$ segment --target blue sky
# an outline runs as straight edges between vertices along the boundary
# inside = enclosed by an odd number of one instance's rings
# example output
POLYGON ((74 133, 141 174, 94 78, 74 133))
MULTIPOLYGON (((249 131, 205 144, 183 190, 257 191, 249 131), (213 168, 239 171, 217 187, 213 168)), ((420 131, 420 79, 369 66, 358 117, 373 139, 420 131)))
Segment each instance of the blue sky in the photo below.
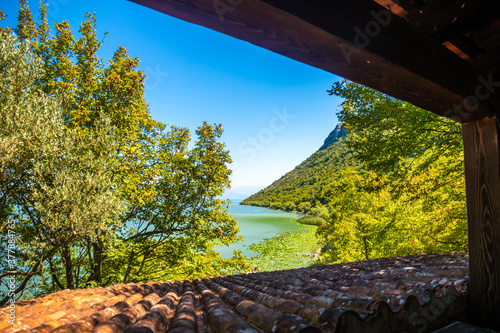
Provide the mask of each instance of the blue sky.
MULTIPOLYGON (((222 123, 225 131, 222 139, 226 144, 234 161, 232 181, 233 186, 266 186, 292 169, 319 148, 329 133, 337 125, 336 113, 340 100, 325 93, 340 77, 289 59, 253 45, 202 27, 191 24, 124 0, 48 0, 50 24, 67 19, 76 35, 85 12, 96 12, 98 35, 102 37, 107 30, 109 34, 101 48, 100 56, 106 60, 110 58, 119 45, 126 47, 130 55, 141 60, 140 69, 148 73, 146 93, 146 99, 154 118, 170 125, 187 126, 192 132, 204 121, 211 123, 222 123)), ((1 25, 15 26, 19 5, 17 0, 4 0, 0 7, 9 17, 1 25)), ((29 5, 37 18, 38 2, 32 1, 29 5)))

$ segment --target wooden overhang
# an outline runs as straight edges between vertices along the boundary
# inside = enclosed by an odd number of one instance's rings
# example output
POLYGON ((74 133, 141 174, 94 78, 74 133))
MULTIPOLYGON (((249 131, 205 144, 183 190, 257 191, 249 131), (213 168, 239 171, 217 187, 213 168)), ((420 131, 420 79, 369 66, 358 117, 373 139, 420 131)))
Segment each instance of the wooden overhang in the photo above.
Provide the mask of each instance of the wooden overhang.
POLYGON ((475 323, 500 330, 500 209, 500 0, 261 0, 130 0, 167 14, 223 33, 373 88, 392 96, 463 124, 470 260, 469 311, 475 323))

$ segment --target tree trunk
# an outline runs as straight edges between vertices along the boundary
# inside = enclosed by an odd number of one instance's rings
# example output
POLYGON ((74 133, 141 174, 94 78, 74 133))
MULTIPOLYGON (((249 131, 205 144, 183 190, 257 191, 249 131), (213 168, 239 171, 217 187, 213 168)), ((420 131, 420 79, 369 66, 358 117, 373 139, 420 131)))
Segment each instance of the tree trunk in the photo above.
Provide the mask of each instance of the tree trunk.
MULTIPOLYGON (((52 262, 52 258, 49 258, 48 260, 51 271, 52 280, 53 284, 56 284, 60 290, 66 289, 64 287, 59 280, 57 276, 52 262)), ((55 289, 55 286, 52 288, 55 289)), ((55 290, 52 291, 55 292, 55 290)))
POLYGON ((100 285, 102 284, 102 278, 103 256, 103 245, 102 241, 100 237, 98 237, 96 242, 93 242, 92 247, 93 245, 94 255, 94 269, 93 276, 95 281, 100 285))
POLYGON ((70 247, 67 245, 62 248, 62 257, 65 265, 66 279, 66 288, 69 289, 74 289, 73 270, 73 265, 71 255, 71 251, 70 247))

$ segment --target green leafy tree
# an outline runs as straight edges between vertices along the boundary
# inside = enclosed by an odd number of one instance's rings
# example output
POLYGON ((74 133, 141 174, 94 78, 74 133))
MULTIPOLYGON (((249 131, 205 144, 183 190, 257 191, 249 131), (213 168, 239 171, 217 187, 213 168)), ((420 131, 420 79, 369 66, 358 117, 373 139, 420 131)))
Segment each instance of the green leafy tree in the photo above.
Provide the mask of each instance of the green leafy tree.
POLYGON ((349 133, 346 142, 366 170, 372 170, 372 175, 364 176, 337 195, 338 204, 333 204, 334 212, 328 224, 318 230, 327 242, 324 258, 330 261, 339 261, 365 259, 383 256, 463 250, 467 250, 467 238, 462 149, 460 125, 366 87, 347 81, 335 83, 329 93, 345 98, 338 115, 349 133))
MULTIPOLYGON (((452 191, 461 192, 459 188, 448 188, 433 192, 432 195, 417 196, 409 190, 402 191, 399 183, 394 185, 388 175, 378 176, 373 171, 359 170, 346 171, 338 174, 336 185, 339 189, 331 205, 330 217, 318 229, 318 234, 323 239, 322 260, 326 262, 342 262, 421 253, 430 253, 468 250, 464 217, 460 215, 464 207, 464 202, 452 191)), ((424 176, 431 178, 440 172, 432 169, 431 175, 424 176)), ((433 184, 429 179, 421 179, 421 187, 424 183, 433 184)))
MULTIPOLYGON (((222 129, 220 125, 213 126, 205 123, 198 130, 194 148, 187 149, 191 138, 187 129, 174 127, 168 132, 165 125, 152 119, 144 97, 144 73, 137 69, 140 59, 130 58, 125 47, 120 47, 107 63, 96 55, 103 41, 98 38, 94 14, 86 14, 76 38, 66 20, 55 24, 52 31, 48 22, 46 4, 40 5, 40 23, 35 22, 26 1, 21 0, 17 27, 1 29, 3 35, 15 31, 23 46, 19 59, 26 59, 25 65, 36 68, 36 75, 29 76, 30 86, 19 87, 19 94, 37 93, 48 100, 57 101, 58 116, 49 122, 65 133, 63 138, 73 137, 74 147, 60 145, 65 153, 56 153, 42 165, 50 169, 57 181, 73 186, 74 203, 81 210, 101 207, 105 202, 104 198, 97 205, 80 199, 89 186, 97 191, 106 191, 116 202, 93 223, 87 215, 82 215, 80 225, 85 225, 84 232, 75 237, 71 236, 73 226, 47 220, 47 226, 71 237, 48 255, 37 254, 23 259, 22 265, 29 265, 28 260, 36 260, 39 268, 38 290, 43 293, 60 289, 107 285, 114 283, 161 278, 186 274, 213 274, 217 267, 219 272, 238 271, 245 269, 245 261, 238 252, 233 259, 223 259, 210 249, 214 242, 227 243, 238 239, 236 225, 226 212, 227 204, 217 198, 229 184, 229 154, 220 140, 222 129), (205 264, 206 270, 193 268, 195 263, 218 262, 219 266, 205 264), (99 167, 105 168, 106 173, 90 176, 99 167), (76 178, 59 179, 66 172, 76 178), (63 155, 70 159, 68 163, 64 162, 63 155), (105 176, 111 180, 100 179, 105 176)), ((30 198, 37 193, 15 191, 7 187, 2 192, 2 221, 8 218, 20 219, 17 198, 23 196, 30 198)), ((34 209, 40 213, 50 208, 50 201, 45 199, 34 209)), ((23 225, 34 230, 29 236, 38 232, 33 221, 28 221, 23 225)), ((57 234, 50 233, 44 234, 48 242, 58 238, 57 234)), ((22 106, 17 100, 9 100, 3 105, 22 106)), ((22 121, 20 126, 27 126, 26 133, 30 134, 29 119, 22 121)), ((13 72, 4 71, 5 80, 10 80, 13 72)), ((12 155, 15 160, 21 157, 15 149, 12 155)), ((44 158, 48 158, 44 150, 38 150, 44 158)), ((48 127, 41 126, 40 131, 48 131, 48 127)), ((30 149, 37 146, 29 142, 30 149)), ((54 144, 51 149, 60 149, 54 144)))
POLYGON ((287 203, 294 202, 299 210, 308 214, 299 221, 319 225, 318 233, 323 243, 321 257, 324 262, 340 262, 410 254, 467 250, 467 236, 462 149, 460 125, 368 88, 348 81, 334 83, 329 93, 343 98, 338 115, 348 133, 348 137, 315 153, 294 169, 265 189, 243 201, 243 204, 259 205, 279 209, 286 209, 287 203))
POLYGON ((410 171, 414 176, 425 173, 436 163, 446 161, 445 177, 435 177, 434 182, 435 188, 439 188, 444 182, 456 181, 460 182, 463 177, 463 150, 460 124, 419 108, 407 102, 401 101, 367 87, 349 81, 335 82, 328 94, 344 98, 337 116, 348 131, 347 145, 354 151, 356 158, 365 164, 368 169, 381 173, 392 173, 397 177, 406 177, 410 171))
MULTIPOLYGON (((96 119, 96 127, 86 133, 65 126, 58 99, 41 91, 35 84, 43 72, 40 59, 31 52, 28 41, 23 43, 3 32, 0 37, 0 135, 0 210, 2 214, 1 235, 8 235, 6 220, 14 220, 17 250, 14 256, 17 260, 15 275, 23 277, 16 292, 22 291, 34 277, 44 277, 44 263, 50 263, 59 254, 64 255, 74 241, 86 237, 93 239, 106 232, 113 223, 113 217, 121 210, 121 203, 113 189, 116 185, 112 171, 115 167, 118 154, 119 138, 106 118, 96 119)), ((2 276, 13 270, 5 259, 2 264, 2 276)), ((10 251, 4 243, 0 249, 6 259, 10 251)), ((5 303, 6 297, 0 303, 5 303)))
POLYGON ((187 148, 191 137, 186 129, 173 127, 171 131, 160 137, 149 164, 154 165, 158 177, 152 181, 154 196, 149 197, 143 204, 139 204, 133 209, 139 213, 134 216, 133 227, 118 238, 114 245, 118 260, 110 260, 110 265, 115 273, 120 272, 121 282, 135 281, 139 278, 164 278, 175 273, 181 262, 185 262, 187 257, 208 255, 216 260, 220 260, 211 249, 216 239, 223 244, 228 244, 238 239, 236 223, 225 210, 227 203, 217 198, 223 193, 224 186, 229 186, 229 171, 227 164, 231 161, 227 150, 218 140, 222 134, 222 126, 212 126, 205 123, 196 130, 198 138, 193 149, 187 148), (160 261, 164 262, 163 268, 156 265, 160 261))
MULTIPOLYGON (((95 128, 100 114, 105 114, 120 136, 118 160, 121 160, 112 171, 119 185, 115 188, 126 208, 130 206, 127 202, 140 200, 140 189, 145 177, 152 177, 140 154, 156 135, 164 129, 163 125, 151 119, 143 96, 145 74, 137 70, 138 60, 129 58, 126 50, 120 46, 106 67, 103 60, 97 56, 97 52, 102 43, 97 37, 95 15, 87 14, 79 29, 80 37, 75 39, 67 20, 54 24, 54 33, 50 29, 47 17, 47 7, 44 3, 40 7, 40 24, 34 22, 30 9, 26 1, 21 0, 17 26, 13 31, 23 40, 28 41, 32 51, 42 60, 43 75, 36 80, 36 85, 47 94, 59 98, 65 125, 84 134, 95 128), (137 172, 141 168, 146 174, 137 172)), ((88 238, 84 248, 91 253, 81 254, 66 248, 61 263, 66 267, 62 274, 66 281, 66 288, 75 288, 74 282, 83 280, 72 276, 81 268, 74 265, 73 256, 90 258, 93 273, 83 279, 98 283, 102 282, 102 270, 105 248, 104 235, 99 235, 92 239, 88 238)), ((116 223, 123 227, 124 221, 116 217, 116 223)), ((58 283, 59 289, 64 286, 58 283)))

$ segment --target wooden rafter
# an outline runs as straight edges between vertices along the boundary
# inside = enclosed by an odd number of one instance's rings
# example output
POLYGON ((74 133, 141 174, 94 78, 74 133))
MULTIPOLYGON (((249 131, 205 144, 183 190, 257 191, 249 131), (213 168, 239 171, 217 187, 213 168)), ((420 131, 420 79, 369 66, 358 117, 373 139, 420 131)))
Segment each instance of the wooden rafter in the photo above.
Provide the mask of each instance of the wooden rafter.
POLYGON ((454 0, 446 2, 441 1, 433 2, 423 6, 414 7, 410 9, 405 17, 409 24, 417 27, 422 31, 435 36, 439 41, 443 42, 458 34, 463 34, 469 31, 483 26, 489 22, 500 16, 500 1, 482 0, 454 0))
POLYGON ((201 25, 262 47, 291 58, 371 87, 397 98, 405 100, 430 111, 464 123, 495 115, 492 105, 495 96, 491 94, 484 100, 475 99, 477 90, 488 77, 478 80, 481 73, 476 72, 471 64, 459 57, 429 36, 420 33, 401 18, 371 0, 303 1, 274 0, 133 0, 132 1, 184 20, 201 25), (470 96, 475 104, 467 101, 470 96))

